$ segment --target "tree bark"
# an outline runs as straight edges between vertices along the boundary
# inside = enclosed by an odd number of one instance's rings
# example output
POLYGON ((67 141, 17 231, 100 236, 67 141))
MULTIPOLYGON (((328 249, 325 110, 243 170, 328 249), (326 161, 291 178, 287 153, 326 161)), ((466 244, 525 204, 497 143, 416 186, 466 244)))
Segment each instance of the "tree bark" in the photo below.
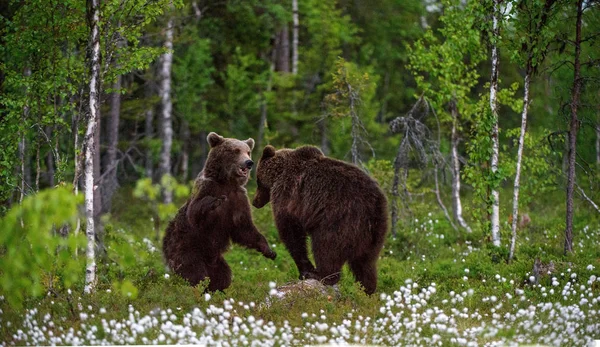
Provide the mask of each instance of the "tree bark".
POLYGON ((577 7, 576 35, 575 39, 574 77, 571 101, 571 116, 568 137, 569 148, 568 157, 568 169, 566 195, 566 222, 564 252, 565 254, 573 252, 573 218, 574 212, 573 197, 576 175, 575 167, 576 163, 576 142, 579 125, 579 121, 577 115, 581 91, 581 86, 582 82, 580 76, 581 33, 582 13, 583 13, 582 6, 583 0, 577 0, 577 7))
MULTIPOLYGON (((458 113, 456 102, 454 100, 451 104, 452 125, 451 136, 451 161, 452 183, 452 201, 454 218, 462 228, 466 229, 470 234, 472 231, 470 227, 463 218, 462 211, 462 205, 460 195, 461 184, 460 173, 460 162, 458 152, 459 137, 457 129, 458 113)), ((436 169, 436 185, 437 183, 437 167, 436 169)))
POLYGON ((280 40, 276 40, 277 46, 276 44, 277 52, 277 68, 276 66, 277 71, 285 72, 290 73, 290 58, 289 35, 289 30, 287 24, 282 27, 282 28, 278 34, 280 40))
MULTIPOLYGON (((499 154, 499 145, 498 104, 497 100, 499 60, 498 51, 498 46, 496 42, 500 38, 499 21, 500 8, 499 7, 499 0, 494 0, 493 6, 492 57, 492 67, 490 89, 490 105, 493 123, 491 132, 492 148, 490 163, 492 175, 496 175, 498 170, 499 154)), ((492 209, 491 218, 491 233, 493 245, 499 248, 500 244, 500 223, 499 200, 499 192, 497 187, 492 187, 490 192, 491 196, 492 209)))
POLYGON ((89 44, 90 54, 89 107, 88 121, 85 140, 85 170, 84 174, 85 188, 86 232, 87 241, 86 254, 87 263, 84 292, 89 294, 95 291, 96 279, 96 269, 95 254, 96 246, 95 237, 94 204, 94 163, 95 159, 94 152, 97 150, 95 140, 96 127, 98 126, 99 114, 99 108, 98 101, 99 97, 100 75, 100 34, 99 30, 100 12, 99 0, 87 0, 87 14, 90 30, 89 44))
POLYGON ((298 4, 298 0, 292 0, 292 6, 293 26, 292 55, 292 74, 297 76, 298 70, 298 55, 299 33, 299 17, 298 4))
MULTIPOLYGON (((164 47, 168 50, 160 57, 159 70, 160 77, 159 94, 161 102, 160 124, 162 144, 159 166, 160 177, 171 173, 171 153, 173 137, 172 112, 171 87, 171 71, 173 56, 173 29, 174 22, 172 17, 170 17, 165 28, 165 38, 164 47)), ((167 204, 172 202, 173 198, 171 189, 163 189, 163 202, 167 204)))
POLYGON ((522 113, 520 135, 518 145, 517 159, 513 195, 513 207, 512 214, 513 218, 511 228, 511 238, 509 258, 508 261, 511 262, 514 256, 517 232, 519 200, 520 180, 524 143, 524 139, 526 131, 528 111, 528 107, 530 102, 529 96, 531 75, 532 75, 531 56, 528 59, 524 84, 523 108, 522 113))

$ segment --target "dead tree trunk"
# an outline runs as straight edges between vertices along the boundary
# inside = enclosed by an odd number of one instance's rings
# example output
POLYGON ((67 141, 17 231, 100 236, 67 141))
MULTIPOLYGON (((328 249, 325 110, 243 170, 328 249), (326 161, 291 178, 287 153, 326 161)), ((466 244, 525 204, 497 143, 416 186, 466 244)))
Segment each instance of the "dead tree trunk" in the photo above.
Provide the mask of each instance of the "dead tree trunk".
MULTIPOLYGON (((492 47, 492 67, 490 87, 490 105, 493 122, 491 131, 492 149, 490 163, 492 175, 496 174, 498 170, 499 154, 499 130, 498 119, 499 121, 497 96, 498 88, 498 74, 499 64, 498 47, 496 41, 500 36, 499 23, 500 11, 499 4, 500 0, 494 0, 493 7, 493 25, 492 38, 493 42, 492 47)), ((492 206, 491 221, 491 233, 493 245, 499 248, 500 244, 500 220, 499 197, 499 192, 497 187, 491 187, 491 202, 492 206)))
POLYGON ((580 65, 581 43, 582 6, 583 0, 577 0, 577 7, 576 34, 574 43, 575 47, 574 68, 574 77, 570 108, 571 110, 571 116, 568 137, 569 148, 568 157, 568 169, 566 195, 566 222, 564 252, 565 254, 573 252, 573 218, 574 212, 573 197, 576 175, 575 167, 576 163, 576 142, 579 125, 579 121, 577 115, 581 91, 581 85, 582 83, 580 75, 581 63, 580 65))
POLYGON ((89 294, 95 290, 96 278, 96 271, 95 254, 96 246, 95 237, 94 204, 94 152, 97 150, 94 136, 99 118, 99 108, 98 101, 99 97, 100 75, 100 35, 99 31, 100 11, 99 0, 88 0, 87 13, 90 31, 89 42, 90 71, 89 90, 88 121, 85 140, 85 171, 84 175, 85 187, 86 233, 87 239, 86 256, 87 262, 84 292, 89 294))
MULTIPOLYGON (((159 94, 161 101, 160 125, 162 144, 159 166, 160 177, 171 174, 171 153, 173 138, 172 111, 171 88, 171 69, 173 57, 173 29, 174 22, 172 17, 170 17, 165 28, 165 38, 164 47, 168 50, 160 57, 159 70, 160 77, 159 94)), ((163 189, 163 202, 167 204, 172 202, 173 198, 171 189, 163 189)))

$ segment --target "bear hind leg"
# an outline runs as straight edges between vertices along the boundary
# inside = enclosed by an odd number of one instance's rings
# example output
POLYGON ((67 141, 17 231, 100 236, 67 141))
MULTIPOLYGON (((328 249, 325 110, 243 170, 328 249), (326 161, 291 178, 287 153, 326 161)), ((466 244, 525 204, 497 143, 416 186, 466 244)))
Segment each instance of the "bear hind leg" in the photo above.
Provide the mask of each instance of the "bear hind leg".
POLYGON ((210 281, 207 290, 213 292, 219 290, 223 290, 229 287, 231 283, 231 269, 222 256, 219 256, 216 261, 212 263, 207 265, 208 275, 210 281))
POLYGON ((200 282, 204 280, 208 275, 207 267, 204 261, 198 258, 188 259, 180 264, 179 266, 169 262, 170 269, 188 281, 191 286, 196 286, 200 282))
POLYGON ((356 281, 358 282, 364 287, 365 293, 370 295, 374 293, 376 289, 377 285, 377 274, 376 259, 360 258, 351 260, 349 264, 351 270, 354 275, 356 281))
POLYGON ((316 278, 326 285, 333 285, 339 282, 341 275, 342 268, 345 262, 345 260, 336 253, 331 251, 328 247, 320 247, 314 248, 316 243, 313 239, 313 251, 316 265, 316 278))

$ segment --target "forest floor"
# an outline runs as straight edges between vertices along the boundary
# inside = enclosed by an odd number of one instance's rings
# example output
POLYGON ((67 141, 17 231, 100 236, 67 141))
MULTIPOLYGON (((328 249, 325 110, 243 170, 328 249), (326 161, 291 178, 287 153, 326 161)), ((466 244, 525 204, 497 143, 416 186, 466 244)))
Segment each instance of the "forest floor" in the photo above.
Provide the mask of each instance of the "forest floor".
MULTIPOLYGON (((223 292, 204 294, 202 285, 191 287, 180 278, 166 271, 148 207, 142 202, 129 197, 114 206, 115 213, 105 220, 107 255, 98 268, 97 292, 88 296, 77 290, 49 289, 44 298, 28 300, 22 310, 13 310, 4 301, 0 302, 0 345, 103 345, 148 344, 255 345, 259 346, 321 344, 402 345, 420 345, 425 346, 538 344, 560 346, 592 346, 600 337, 600 219, 592 214, 577 219, 573 255, 563 256, 563 218, 556 205, 530 211, 531 223, 520 231, 515 260, 508 265, 506 247, 495 249, 481 232, 454 231, 437 210, 426 205, 414 210, 416 219, 401 228, 396 236, 390 235, 381 254, 377 292, 369 297, 354 283, 352 275, 345 266, 338 288, 324 293, 314 291, 291 293, 280 300, 278 293, 279 286, 297 281, 297 269, 277 235, 269 207, 253 211, 256 223, 279 256, 272 262, 256 252, 234 245, 226 256, 233 273, 232 286, 223 292), (533 266, 537 257, 542 265, 538 284, 534 284, 533 266)), ((503 225, 502 244, 508 244, 508 222, 503 225)))

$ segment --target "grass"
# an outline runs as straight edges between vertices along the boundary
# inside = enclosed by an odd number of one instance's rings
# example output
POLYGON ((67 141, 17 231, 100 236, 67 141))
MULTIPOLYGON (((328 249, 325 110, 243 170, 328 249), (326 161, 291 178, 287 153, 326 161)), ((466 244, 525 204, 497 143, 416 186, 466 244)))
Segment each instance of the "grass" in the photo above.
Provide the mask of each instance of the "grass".
MULTIPOLYGON (((225 257, 233 272, 232 286, 224 291, 205 295, 202 284, 192 288, 178 276, 167 273, 162 258, 160 242, 155 239, 154 222, 147 204, 131 197, 129 190, 123 189, 114 205, 115 212, 106 220, 107 257, 99 264, 97 292, 90 295, 82 295, 83 282, 68 289, 55 285, 42 298, 29 298, 21 310, 12 309, 5 301, 0 302, 0 341, 3 345, 74 344, 168 344, 277 345, 333 343, 350 343, 392 345, 491 345, 540 343, 551 345, 581 345, 600 338, 600 224, 597 217, 579 205, 575 234, 575 254, 566 257, 562 255, 562 212, 556 204, 554 211, 545 205, 540 213, 531 210, 532 223, 519 233, 516 257, 511 264, 505 262, 506 248, 498 250, 491 246, 484 232, 476 230, 470 234, 452 230, 434 205, 420 206, 421 212, 413 223, 406 222, 395 237, 389 236, 380 258, 377 294, 368 297, 355 283, 348 268, 344 268, 337 294, 290 295, 278 301, 269 295, 273 287, 297 280, 297 270, 289 254, 278 238, 269 209, 253 210, 255 222, 279 256, 272 262, 256 252, 234 245, 225 257), (541 277, 538 286, 529 282, 535 257, 544 263, 555 262, 555 272, 541 277)), ((508 235, 503 231, 503 244, 507 244, 508 235)))

